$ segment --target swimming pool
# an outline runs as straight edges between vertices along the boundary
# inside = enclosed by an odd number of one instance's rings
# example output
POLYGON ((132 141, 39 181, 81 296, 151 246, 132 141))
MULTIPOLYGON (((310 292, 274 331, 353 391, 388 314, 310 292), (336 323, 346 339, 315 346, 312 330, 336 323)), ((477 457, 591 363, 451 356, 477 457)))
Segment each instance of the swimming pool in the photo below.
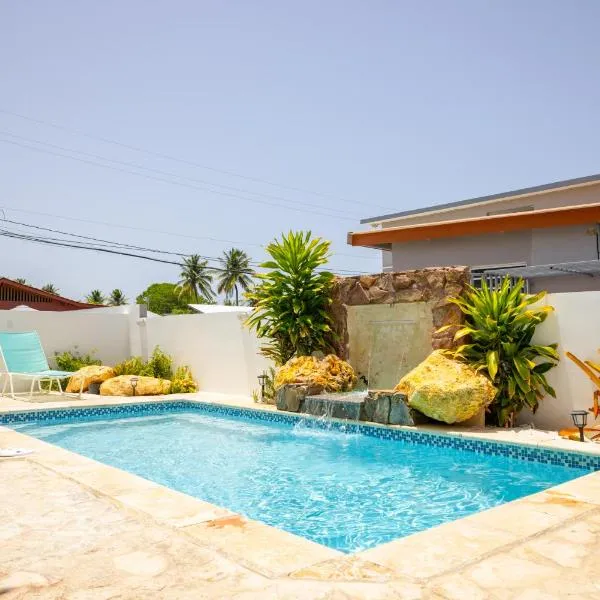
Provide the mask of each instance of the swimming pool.
POLYGON ((600 468, 597 457, 460 438, 357 424, 327 423, 322 420, 188 402, 173 402, 97 409, 50 410, 1 416, 0 421, 19 431, 127 471, 338 550, 349 552, 362 550, 534 493, 600 468))

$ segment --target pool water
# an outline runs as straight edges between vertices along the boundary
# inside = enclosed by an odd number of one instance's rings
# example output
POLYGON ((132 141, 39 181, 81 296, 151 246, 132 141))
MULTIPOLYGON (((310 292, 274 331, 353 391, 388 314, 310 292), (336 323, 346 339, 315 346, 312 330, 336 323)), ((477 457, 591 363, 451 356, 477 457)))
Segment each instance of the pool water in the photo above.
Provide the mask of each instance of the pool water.
POLYGON ((358 551, 456 519, 550 487, 584 474, 581 469, 471 452, 454 448, 432 446, 310 427, 304 425, 252 420, 240 416, 216 415, 195 410, 162 414, 61 423, 46 422, 11 425, 17 430, 258 520, 343 552, 358 551))

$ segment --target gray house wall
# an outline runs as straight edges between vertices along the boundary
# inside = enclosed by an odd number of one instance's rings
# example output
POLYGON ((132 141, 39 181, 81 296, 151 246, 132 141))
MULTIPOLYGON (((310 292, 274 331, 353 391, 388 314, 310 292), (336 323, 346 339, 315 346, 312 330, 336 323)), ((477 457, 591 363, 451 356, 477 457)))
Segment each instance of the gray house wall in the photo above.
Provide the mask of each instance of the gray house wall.
MULTIPOLYGON (((520 231, 516 232, 447 238, 392 244, 391 251, 383 251, 383 270, 400 271, 439 266, 465 265, 473 268, 496 267, 514 265, 541 265, 568 262, 600 259, 596 234, 596 222, 585 225, 520 231)), ((600 182, 581 188, 543 193, 531 196, 451 209, 439 214, 421 214, 394 221, 382 223, 383 228, 478 217, 526 208, 535 210, 600 202, 600 182)), ((581 290, 593 291, 600 290, 600 277, 578 276, 573 275, 532 280, 529 287, 533 291, 544 289, 554 292, 581 290)))

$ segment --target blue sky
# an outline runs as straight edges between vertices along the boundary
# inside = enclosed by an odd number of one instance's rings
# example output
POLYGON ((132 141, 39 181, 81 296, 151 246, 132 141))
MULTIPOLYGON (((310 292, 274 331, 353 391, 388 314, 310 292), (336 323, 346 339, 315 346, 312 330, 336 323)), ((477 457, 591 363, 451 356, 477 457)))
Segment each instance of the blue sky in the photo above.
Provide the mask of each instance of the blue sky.
MULTIPOLYGON (((265 257, 261 246, 285 229, 308 229, 333 241, 333 270, 379 271, 378 252, 346 246, 346 232, 360 229, 359 218, 600 172, 600 84, 598 80, 600 3, 593 0, 571 2, 543 0, 374 1, 140 1, 34 1, 0 3, 0 82, 0 154, 0 203, 8 219, 164 250, 215 256, 233 245, 243 248, 257 261, 265 257), (77 131, 181 159, 177 162, 71 132, 77 131)), ((131 298, 153 281, 177 281, 178 267, 0 238, 3 274, 41 285, 52 280, 65 295, 80 298, 92 288, 123 288, 131 298)))

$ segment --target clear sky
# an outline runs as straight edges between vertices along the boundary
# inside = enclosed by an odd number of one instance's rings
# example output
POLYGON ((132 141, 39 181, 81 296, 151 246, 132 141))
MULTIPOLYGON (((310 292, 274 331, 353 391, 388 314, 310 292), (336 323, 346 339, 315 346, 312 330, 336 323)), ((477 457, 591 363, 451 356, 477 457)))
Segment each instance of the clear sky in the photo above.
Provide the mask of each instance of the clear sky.
MULTIPOLYGON (((0 147, 0 203, 8 219, 159 249, 217 257, 232 244, 246 250, 256 261, 265 257, 261 246, 285 229, 308 229, 333 241, 333 270, 378 271, 381 263, 377 251, 347 247, 346 232, 360 229, 360 218, 600 172, 600 3, 596 0, 444 0, 384 1, 322 0, 284 1, 118 0, 88 1, 6 0, 0 3, 0 111, 0 147), (100 137, 155 153, 144 153, 95 139, 100 137)), ((80 299, 89 289, 122 287, 131 298, 153 281, 177 281, 178 267, 61 248, 51 248, 0 236, 1 275, 26 278, 33 284, 55 283, 65 295, 80 299)))

